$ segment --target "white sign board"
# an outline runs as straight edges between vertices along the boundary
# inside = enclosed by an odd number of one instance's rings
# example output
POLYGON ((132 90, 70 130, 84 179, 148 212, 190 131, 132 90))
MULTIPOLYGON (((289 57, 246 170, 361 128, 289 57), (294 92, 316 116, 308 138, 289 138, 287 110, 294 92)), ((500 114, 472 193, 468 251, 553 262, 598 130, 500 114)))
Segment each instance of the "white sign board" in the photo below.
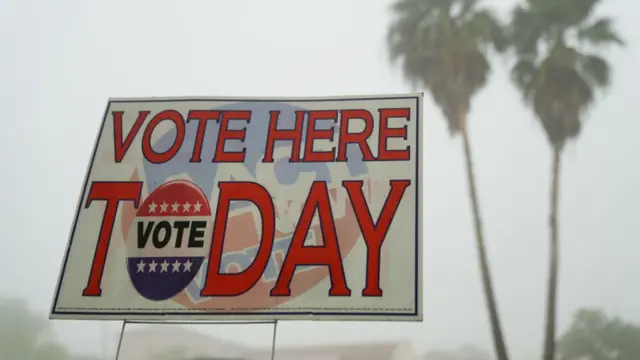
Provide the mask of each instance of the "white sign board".
POLYGON ((108 103, 81 193, 52 306, 50 318, 142 320, 242 320, 250 319, 379 320, 422 321, 421 157, 422 94, 380 96, 309 98, 174 98, 111 99, 108 103))

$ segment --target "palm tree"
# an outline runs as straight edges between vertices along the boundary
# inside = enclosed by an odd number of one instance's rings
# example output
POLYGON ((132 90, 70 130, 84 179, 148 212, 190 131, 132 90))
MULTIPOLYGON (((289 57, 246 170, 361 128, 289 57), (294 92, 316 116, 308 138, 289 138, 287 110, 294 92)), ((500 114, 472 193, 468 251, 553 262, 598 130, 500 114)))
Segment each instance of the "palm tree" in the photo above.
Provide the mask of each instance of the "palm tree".
POLYGON ((399 0, 391 7, 395 17, 388 31, 387 40, 391 63, 400 62, 405 78, 413 87, 422 86, 430 90, 433 99, 440 108, 448 124, 451 136, 461 135, 465 154, 468 186, 474 221, 476 241, 483 284, 497 358, 501 360, 508 360, 508 355, 503 336, 492 284, 478 201, 467 122, 472 97, 485 86, 490 72, 490 66, 487 56, 490 46, 500 51, 506 46, 504 35, 496 19, 490 11, 478 5, 479 0, 399 0))
POLYGON ((610 69, 606 60, 597 53, 602 45, 624 44, 612 27, 612 21, 606 17, 593 18, 593 10, 600 0, 526 0, 525 4, 514 8, 510 34, 517 60, 512 70, 513 80, 522 93, 525 101, 533 110, 544 130, 552 150, 552 164, 549 225, 550 237, 550 254, 544 350, 543 360, 553 360, 555 353, 556 306, 559 259, 558 213, 560 175, 562 151, 569 140, 577 138, 582 128, 582 120, 588 107, 594 103, 596 90, 608 86, 610 79, 610 69))

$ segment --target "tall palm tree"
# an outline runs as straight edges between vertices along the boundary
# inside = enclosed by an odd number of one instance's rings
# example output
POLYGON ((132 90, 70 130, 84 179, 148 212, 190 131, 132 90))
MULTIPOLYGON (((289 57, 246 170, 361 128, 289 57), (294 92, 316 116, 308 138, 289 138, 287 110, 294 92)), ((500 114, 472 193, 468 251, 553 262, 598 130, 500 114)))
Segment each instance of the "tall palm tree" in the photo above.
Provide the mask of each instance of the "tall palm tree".
POLYGON ((594 103, 596 90, 606 87, 610 81, 610 68, 607 62, 599 53, 602 45, 624 44, 613 29, 611 19, 604 17, 594 18, 593 11, 600 0, 526 0, 524 4, 515 8, 510 31, 517 61, 512 70, 513 80, 522 93, 526 102, 533 110, 544 130, 552 150, 552 165, 549 221, 550 255, 543 360, 553 360, 555 355, 556 309, 559 260, 558 212, 560 175, 562 151, 569 140, 578 137, 582 128, 582 120, 587 109, 594 103))
POLYGON ((487 56, 490 46, 501 51, 505 45, 505 37, 496 19, 488 9, 480 7, 477 0, 397 0, 392 7, 394 18, 387 35, 387 40, 391 63, 400 62, 406 80, 414 86, 422 86, 429 89, 436 104, 440 107, 452 136, 461 135, 464 149, 468 185, 475 230, 475 235, 483 284, 497 358, 501 360, 508 360, 508 355, 501 328, 491 277, 484 238, 476 188, 471 148, 469 139, 467 117, 470 110, 472 97, 485 86, 490 72, 490 66, 487 56))

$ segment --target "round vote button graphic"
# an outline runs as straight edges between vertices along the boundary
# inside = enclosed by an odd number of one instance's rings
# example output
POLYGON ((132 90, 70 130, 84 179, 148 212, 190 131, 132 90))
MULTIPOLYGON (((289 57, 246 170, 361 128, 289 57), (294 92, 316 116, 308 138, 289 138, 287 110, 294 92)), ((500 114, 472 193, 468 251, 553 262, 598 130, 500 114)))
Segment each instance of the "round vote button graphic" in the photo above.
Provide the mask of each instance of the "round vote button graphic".
POLYGON ((165 183, 154 190, 142 203, 137 212, 127 238, 127 271, 134 287, 141 296, 149 300, 160 301, 170 299, 184 290, 197 274, 210 248, 212 221, 210 208, 207 198, 201 189, 191 182, 183 180, 176 180, 165 183))

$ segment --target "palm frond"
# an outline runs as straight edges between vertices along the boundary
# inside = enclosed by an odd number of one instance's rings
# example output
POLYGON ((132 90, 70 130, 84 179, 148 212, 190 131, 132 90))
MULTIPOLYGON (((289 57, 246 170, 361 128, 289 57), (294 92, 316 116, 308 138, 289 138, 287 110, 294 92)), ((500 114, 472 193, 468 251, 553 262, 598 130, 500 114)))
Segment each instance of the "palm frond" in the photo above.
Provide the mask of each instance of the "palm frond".
POLYGON ((397 0, 396 2, 392 3, 390 7, 392 12, 397 15, 407 14, 410 13, 415 10, 416 6, 419 5, 415 0, 397 0))
POLYGON ((521 6, 516 6, 512 13, 512 21, 508 28, 507 32, 510 42, 518 56, 527 56, 534 57, 538 54, 539 40, 543 35, 546 29, 542 20, 537 13, 531 11, 531 10, 521 6))
POLYGON ((511 76, 516 85, 522 93, 524 100, 528 102, 531 101, 532 96, 536 88, 536 78, 538 74, 538 69, 535 63, 531 59, 522 58, 517 61, 511 72, 511 76))
POLYGON ((582 23, 588 19, 594 10, 600 0, 531 0, 527 2, 530 12, 535 14, 544 20, 549 29, 558 28, 568 28, 582 23))
POLYGON ((470 15, 471 15, 475 12, 473 10, 475 9, 478 3, 478 0, 460 0, 460 10, 457 16, 455 16, 459 19, 463 19, 470 15))
POLYGON ((505 34, 503 27, 499 22, 493 12, 487 9, 481 9, 470 14, 470 16, 462 21, 459 26, 473 46, 482 45, 492 45, 497 51, 501 52, 505 50, 508 44, 508 40, 505 34))
POLYGON ((609 45, 611 44, 624 45, 623 41, 613 28, 611 19, 603 17, 590 24, 578 29, 578 38, 580 41, 587 42, 593 45, 609 45))
POLYGON ((590 84, 592 86, 606 88, 610 83, 610 67, 606 60, 596 55, 581 55, 580 62, 580 69, 584 76, 590 84))
POLYGON ((428 39, 431 31, 428 23, 429 19, 424 16, 426 10, 420 1, 412 0, 401 0, 394 9, 397 10, 396 16, 387 33, 387 41, 389 60, 392 63, 400 62, 405 79, 414 87, 424 82, 428 68, 427 53, 428 39))

